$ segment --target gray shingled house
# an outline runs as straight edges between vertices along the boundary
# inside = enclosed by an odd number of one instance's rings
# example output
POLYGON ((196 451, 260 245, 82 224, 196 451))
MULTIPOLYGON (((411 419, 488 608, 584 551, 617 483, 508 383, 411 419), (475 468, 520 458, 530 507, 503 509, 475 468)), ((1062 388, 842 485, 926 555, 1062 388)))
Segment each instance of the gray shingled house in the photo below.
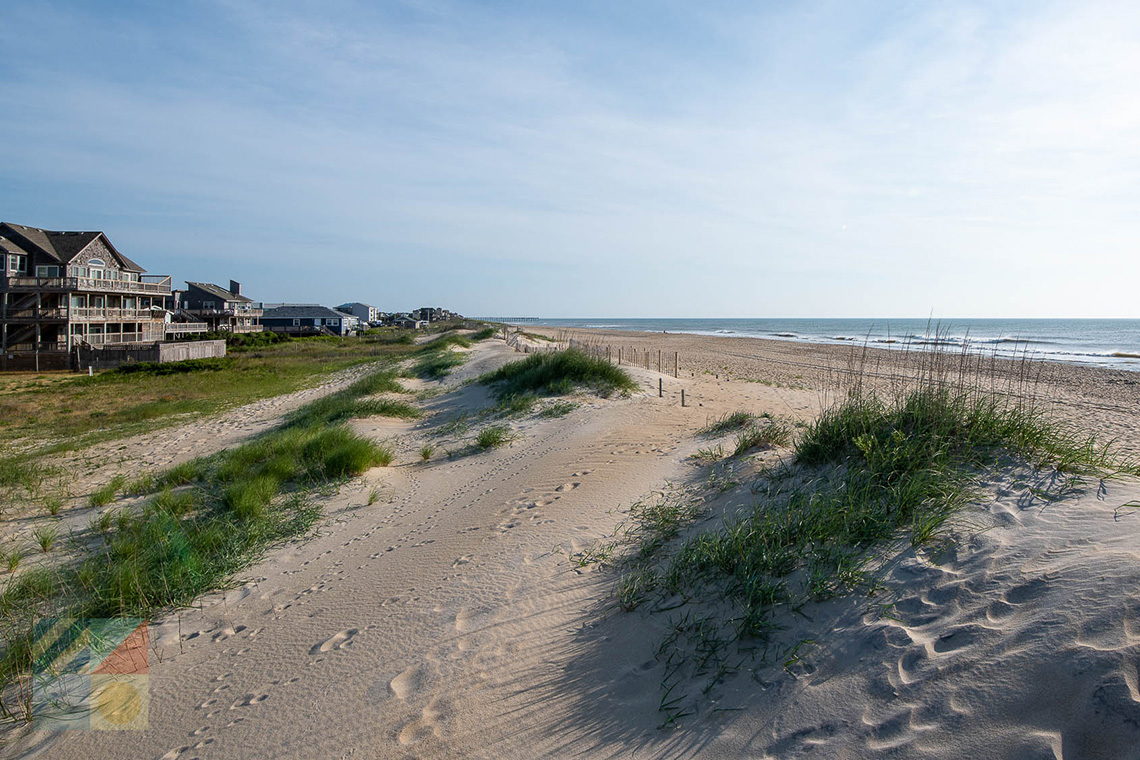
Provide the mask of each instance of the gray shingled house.
POLYGON ((344 336, 355 331, 358 321, 355 317, 324 306, 313 304, 284 304, 276 307, 265 309, 261 318, 261 324, 268 330, 298 335, 313 334, 330 334, 344 336))
POLYGON ((78 350, 107 347, 127 349, 165 341, 168 335, 205 330, 205 325, 170 325, 163 305, 171 294, 171 277, 145 274, 145 270, 115 248, 104 233, 97 231, 53 231, 10 223, 0 223, 0 369, 64 369, 78 365, 78 350))
POLYGON ((187 281, 187 289, 178 293, 178 307, 192 319, 207 323, 212 331, 239 333, 261 332, 263 328, 260 321, 263 311, 259 305, 241 293, 241 284, 233 280, 229 280, 229 289, 210 283, 187 281))

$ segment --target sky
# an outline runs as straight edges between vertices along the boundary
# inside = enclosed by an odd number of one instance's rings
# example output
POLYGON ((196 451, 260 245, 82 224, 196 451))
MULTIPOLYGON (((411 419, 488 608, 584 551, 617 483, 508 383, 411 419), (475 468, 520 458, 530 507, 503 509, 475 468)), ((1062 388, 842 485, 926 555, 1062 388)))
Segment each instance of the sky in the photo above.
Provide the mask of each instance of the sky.
POLYGON ((153 273, 222 283, 235 278, 255 300, 338 303, 361 300, 391 311, 438 304, 472 316, 621 317, 1140 317, 1140 4, 1133 2, 756 2, 604 0, 505 2, 232 0, 43 2, 23 0, 6 9, 0 32, 0 83, 9 103, 0 119, 0 220, 53 229, 103 230, 120 250, 153 273))

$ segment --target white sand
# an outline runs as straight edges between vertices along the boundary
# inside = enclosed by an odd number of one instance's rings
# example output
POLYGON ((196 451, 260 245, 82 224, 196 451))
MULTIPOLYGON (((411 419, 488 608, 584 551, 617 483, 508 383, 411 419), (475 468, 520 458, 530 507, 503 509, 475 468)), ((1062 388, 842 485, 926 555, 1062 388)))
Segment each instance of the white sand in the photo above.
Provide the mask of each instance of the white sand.
MULTIPOLYGON (((670 731, 659 730, 662 666, 653 656, 670 616, 614 610, 607 573, 578 569, 567 557, 612 531, 631 501, 698 472, 686 457, 705 443, 692 435, 711 416, 739 408, 805 418, 818 408, 817 391, 699 377, 666 380, 667 398, 656 398, 657 373, 636 369, 647 390, 629 399, 591 400, 562 420, 527 420, 511 448, 423 465, 413 463, 420 440, 412 424, 362 420, 357 426, 382 437, 402 434, 400 465, 374 470, 326 503, 327 518, 316 538, 276 550, 246 574, 243 585, 156 625, 149 731, 23 736, 9 754, 50 758, 328 758, 753 757, 1140 758, 1140 514, 1116 516, 1114 507, 1140 497, 1136 484, 1117 484, 1054 504, 1024 503, 1023 493, 1002 483, 971 515, 993 528, 965 533, 955 552, 922 558, 902 551, 883 579, 897 601, 889 618, 867 611, 885 597, 827 602, 788 622, 786 637, 815 640, 799 664, 742 671, 670 731), (693 407, 677 407, 679 387, 687 387, 693 407), (364 505, 373 486, 382 489, 378 503, 364 505)), ((516 357, 498 341, 482 345, 457 380, 516 357)), ((482 388, 471 385, 428 402, 442 413, 480 400, 482 388)), ((743 504, 752 498, 744 487, 725 493, 723 502, 743 504)))

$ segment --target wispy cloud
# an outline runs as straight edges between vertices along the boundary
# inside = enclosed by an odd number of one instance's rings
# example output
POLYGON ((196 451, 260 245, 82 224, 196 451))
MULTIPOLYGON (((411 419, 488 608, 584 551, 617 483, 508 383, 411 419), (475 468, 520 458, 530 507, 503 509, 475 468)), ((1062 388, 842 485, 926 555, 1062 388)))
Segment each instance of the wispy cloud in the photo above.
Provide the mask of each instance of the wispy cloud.
POLYGON ((224 2, 169 8, 54 3, 25 5, 0 35, 0 71, 19 118, 0 122, 10 183, 1 192, 7 218, 47 227, 101 227, 150 268, 189 278, 243 278, 260 297, 334 301, 365 298, 398 309, 438 301, 474 313, 710 315, 1136 315, 1127 284, 1140 276, 1135 213, 1140 165, 1140 49, 1135 45, 1140 11, 1129 4, 936 6, 829 3, 759 9, 737 4, 583 3, 526 6, 438 2, 372 3, 224 2))

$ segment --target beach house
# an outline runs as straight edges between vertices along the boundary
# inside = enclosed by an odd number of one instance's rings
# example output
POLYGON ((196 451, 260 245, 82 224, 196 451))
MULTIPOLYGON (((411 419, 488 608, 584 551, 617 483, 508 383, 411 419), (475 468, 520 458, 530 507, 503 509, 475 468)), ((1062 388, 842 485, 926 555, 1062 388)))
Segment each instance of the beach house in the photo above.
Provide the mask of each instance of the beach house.
POLYGON ((322 334, 343 336, 353 333, 359 324, 356 318, 328 307, 315 304, 282 304, 271 308, 265 308, 261 318, 261 324, 268 330, 296 335, 322 334))
POLYGON ((260 332, 264 329, 260 322, 263 312, 261 305, 242 294, 240 283, 230 279, 228 289, 215 284, 199 282, 187 282, 187 290, 177 292, 177 306, 190 319, 207 323, 211 331, 238 333, 260 332))
POLYGON ((163 305, 171 295, 171 277, 163 275, 150 275, 139 265, 118 251, 102 231, 53 231, 11 223, 0 224, 0 370, 28 369, 32 370, 65 369, 79 366, 80 350, 105 347, 126 348, 153 345, 166 340, 168 336, 207 330, 201 323, 172 324, 163 305))
POLYGON ((368 304, 357 302, 348 302, 335 308, 339 311, 351 315, 357 318, 361 324, 372 326, 379 323, 382 318, 382 312, 376 307, 368 304))

